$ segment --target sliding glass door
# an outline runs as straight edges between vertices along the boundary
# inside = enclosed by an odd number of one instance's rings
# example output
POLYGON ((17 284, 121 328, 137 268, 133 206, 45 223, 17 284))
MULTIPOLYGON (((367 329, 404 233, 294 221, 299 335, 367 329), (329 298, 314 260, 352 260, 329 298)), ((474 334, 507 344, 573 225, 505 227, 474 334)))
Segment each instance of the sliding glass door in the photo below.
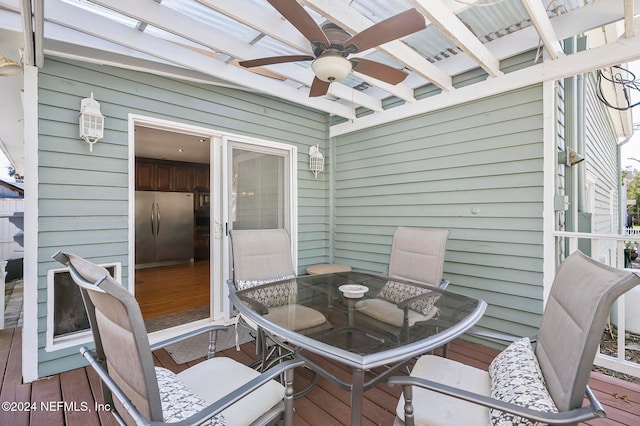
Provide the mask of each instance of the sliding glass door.
POLYGON ((291 234, 295 233, 294 198, 295 169, 292 165, 292 153, 296 149, 291 146, 257 145, 236 141, 229 141, 228 158, 229 183, 228 218, 229 229, 265 229, 284 228, 291 234))

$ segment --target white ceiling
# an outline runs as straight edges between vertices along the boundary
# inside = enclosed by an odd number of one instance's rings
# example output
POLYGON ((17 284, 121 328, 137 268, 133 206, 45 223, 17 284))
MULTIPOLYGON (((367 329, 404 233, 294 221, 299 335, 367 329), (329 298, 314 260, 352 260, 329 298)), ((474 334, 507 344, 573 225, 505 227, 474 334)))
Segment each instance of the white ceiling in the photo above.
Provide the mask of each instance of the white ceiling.
POLYGON ((355 34, 402 11, 415 7, 425 18, 426 28, 402 39, 389 42, 357 55, 407 71, 408 78, 395 86, 354 72, 343 81, 331 84, 327 96, 308 97, 314 75, 307 61, 266 66, 256 72, 238 66, 237 61, 278 55, 311 54, 311 44, 266 0, 0 0, 0 53, 19 61, 18 47, 23 50, 23 61, 28 65, 43 66, 45 54, 110 65, 262 93, 326 112, 337 117, 329 132, 335 136, 533 84, 640 59, 640 38, 634 20, 640 9, 640 0, 298 0, 304 9, 319 24, 328 20, 355 34), (500 67, 501 61, 537 47, 541 58, 524 69, 505 74, 500 67), (560 40, 587 34, 597 35, 586 51, 577 53, 564 52, 560 40), (455 76, 472 69, 484 69, 485 79, 460 88, 454 84, 455 76), (429 86, 439 88, 426 98, 415 96, 429 86))
POLYGON ((198 163, 209 163, 210 155, 210 142, 209 138, 174 132, 146 127, 135 126, 135 152, 136 156, 141 157, 171 160, 198 163))

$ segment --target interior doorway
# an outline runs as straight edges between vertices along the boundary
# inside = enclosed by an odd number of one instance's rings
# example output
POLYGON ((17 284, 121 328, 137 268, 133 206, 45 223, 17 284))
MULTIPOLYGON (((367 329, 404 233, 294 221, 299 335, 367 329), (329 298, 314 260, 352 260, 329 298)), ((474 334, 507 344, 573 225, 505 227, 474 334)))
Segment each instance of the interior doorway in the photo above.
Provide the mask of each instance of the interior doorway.
POLYGON ((133 267, 129 272, 134 275, 134 293, 139 303, 148 332, 155 332, 201 320, 207 320, 211 317, 212 291, 210 252, 210 214, 211 138, 203 133, 176 123, 136 120, 133 124, 134 168, 134 206, 133 210, 134 244, 133 267))

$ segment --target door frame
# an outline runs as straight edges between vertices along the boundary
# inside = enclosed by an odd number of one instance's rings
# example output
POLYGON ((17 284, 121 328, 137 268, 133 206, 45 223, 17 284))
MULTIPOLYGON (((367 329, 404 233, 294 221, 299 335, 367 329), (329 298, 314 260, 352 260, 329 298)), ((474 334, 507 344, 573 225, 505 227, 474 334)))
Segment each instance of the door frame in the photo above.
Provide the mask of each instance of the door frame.
MULTIPOLYGON (((216 132, 210 129, 178 122, 130 113, 128 117, 128 156, 129 160, 128 169, 129 208, 128 215, 128 288, 131 293, 135 295, 135 192, 135 127, 140 126, 177 133, 182 133, 199 137, 210 139, 210 186, 213 182, 212 174, 213 160, 213 136, 216 132)), ((216 278, 212 275, 214 270, 220 270, 214 267, 215 259, 211 257, 210 264, 210 299, 209 303, 210 309, 209 317, 190 323, 150 333, 150 342, 152 343, 181 334, 188 330, 219 320, 221 316, 216 314, 213 309, 214 291, 213 283, 216 278)))
POLYGON ((232 147, 237 146, 249 151, 283 156, 285 160, 285 180, 284 187, 288 197, 285 208, 287 209, 284 220, 285 226, 290 235, 291 245, 291 253, 294 270, 297 271, 298 259, 298 213, 297 180, 297 146, 255 138, 226 134, 220 140, 222 151, 221 157, 224 161, 220 170, 222 175, 222 193, 220 198, 221 204, 222 222, 225 228, 222 246, 223 253, 222 257, 226 262, 224 273, 222 293, 222 311, 226 322, 231 321, 231 306, 228 296, 229 289, 226 283, 231 277, 231 262, 229 226, 229 200, 231 180, 229 176, 231 171, 231 162, 230 158, 232 147))
POLYGON ((289 172, 289 181, 286 188, 289 195, 288 224, 292 245, 292 258, 297 271, 297 231, 298 227, 297 188, 297 146, 239 135, 194 125, 130 113, 128 117, 128 155, 129 159, 128 170, 129 203, 128 236, 128 288, 131 293, 135 294, 135 125, 188 134, 210 139, 210 192, 211 196, 210 213, 211 222, 210 259, 210 317, 199 321, 150 334, 150 341, 155 342, 211 322, 229 324, 231 309, 228 297, 228 289, 226 283, 230 276, 230 249, 228 231, 228 201, 229 191, 227 155, 230 144, 239 143, 248 148, 261 152, 282 151, 285 155, 289 172))

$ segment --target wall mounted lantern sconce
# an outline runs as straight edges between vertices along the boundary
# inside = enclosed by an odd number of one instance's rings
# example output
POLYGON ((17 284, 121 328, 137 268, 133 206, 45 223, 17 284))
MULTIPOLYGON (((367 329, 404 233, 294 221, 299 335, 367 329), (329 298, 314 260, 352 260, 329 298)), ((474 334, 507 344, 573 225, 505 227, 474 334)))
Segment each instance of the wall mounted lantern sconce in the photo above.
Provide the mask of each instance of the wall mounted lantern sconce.
POLYGON ((0 54, 0 76, 12 76, 18 74, 21 70, 20 65, 16 62, 12 60, 6 58, 0 54))
POLYGON ((324 159, 323 155, 319 151, 318 145, 314 146, 310 146, 309 151, 309 170, 314 173, 316 180, 318 173, 324 171, 324 159))
POLYGON ((571 167, 583 161, 584 161, 584 157, 579 154, 570 148, 566 148, 566 150, 558 152, 558 163, 564 165, 571 167))
POLYGON ((90 145, 90 152, 92 152, 93 143, 94 144, 103 138, 104 126, 104 118, 100 111, 100 104, 94 100, 92 91, 90 98, 85 98, 81 100, 81 104, 79 118, 79 136, 90 145))

